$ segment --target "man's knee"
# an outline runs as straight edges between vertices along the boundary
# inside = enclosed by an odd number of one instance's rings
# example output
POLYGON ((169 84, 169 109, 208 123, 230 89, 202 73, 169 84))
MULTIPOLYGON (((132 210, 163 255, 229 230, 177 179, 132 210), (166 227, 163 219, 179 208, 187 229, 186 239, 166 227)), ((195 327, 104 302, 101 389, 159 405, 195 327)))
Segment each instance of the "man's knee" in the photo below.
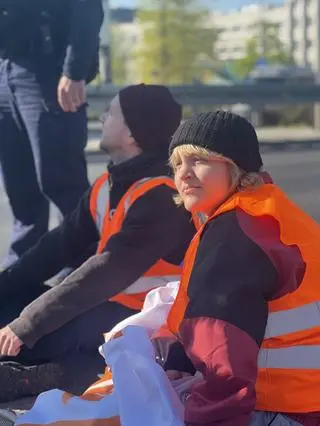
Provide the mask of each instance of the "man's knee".
MULTIPOLYGON (((93 316, 87 313, 85 313, 59 328, 52 333, 41 338, 36 344, 32 350, 38 356, 54 362, 58 362, 73 354, 80 353, 89 353, 98 352, 98 348, 103 342, 103 332, 101 327, 97 327, 96 321, 92 320, 93 316)), ((104 319, 100 317, 101 323, 104 319)))
POLYGON ((39 340, 31 351, 33 355, 39 358, 58 362, 71 355, 77 353, 98 354, 98 347, 104 343, 103 334, 108 331, 116 324, 134 312, 116 303, 106 302, 79 316, 50 334, 45 336, 39 340))

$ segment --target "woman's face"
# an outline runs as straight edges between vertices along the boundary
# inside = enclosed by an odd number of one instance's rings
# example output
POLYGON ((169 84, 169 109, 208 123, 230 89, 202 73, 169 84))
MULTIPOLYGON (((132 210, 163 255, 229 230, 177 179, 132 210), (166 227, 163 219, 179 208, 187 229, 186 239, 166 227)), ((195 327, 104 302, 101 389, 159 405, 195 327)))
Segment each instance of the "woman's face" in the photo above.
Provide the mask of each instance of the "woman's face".
POLYGON ((208 157, 194 154, 187 154, 178 151, 175 154, 175 160, 173 165, 175 177, 175 182, 177 189, 186 209, 191 212, 199 213, 203 213, 210 216, 219 205, 228 197, 230 190, 230 165, 223 158, 212 156, 208 157))

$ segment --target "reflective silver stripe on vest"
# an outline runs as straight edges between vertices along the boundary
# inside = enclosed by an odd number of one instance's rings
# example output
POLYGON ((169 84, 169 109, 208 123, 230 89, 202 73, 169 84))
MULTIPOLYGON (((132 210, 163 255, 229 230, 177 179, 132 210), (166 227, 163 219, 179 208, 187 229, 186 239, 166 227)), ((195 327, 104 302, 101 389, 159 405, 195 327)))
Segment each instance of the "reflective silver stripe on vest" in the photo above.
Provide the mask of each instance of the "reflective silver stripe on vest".
POLYGON ((264 339, 279 336, 309 329, 320 326, 320 302, 314 302, 295 308, 283 311, 269 313, 268 318, 264 339))
POLYGON ((284 348, 272 349, 260 349, 258 357, 258 367, 261 368, 293 369, 320 369, 320 345, 316 346, 296 346, 284 348))
POLYGON ((127 197, 126 198, 124 207, 125 211, 125 215, 127 213, 130 207, 131 203, 131 196, 133 192, 137 189, 143 184, 146 182, 159 179, 168 179, 168 176, 159 176, 155 177, 147 177, 140 180, 135 183, 130 190, 130 191, 127 197))
POLYGON ((155 288, 162 287, 166 286, 169 282, 179 281, 181 277, 180 275, 166 275, 162 276, 156 276, 142 277, 136 281, 122 293, 129 294, 134 294, 149 291, 155 288))
POLYGON ((100 234, 101 235, 103 231, 103 227, 105 215, 107 214, 107 209, 109 204, 110 194, 110 188, 109 181, 107 178, 106 180, 102 186, 100 187, 99 192, 97 197, 96 214, 97 214, 96 221, 96 225, 98 230, 100 234))

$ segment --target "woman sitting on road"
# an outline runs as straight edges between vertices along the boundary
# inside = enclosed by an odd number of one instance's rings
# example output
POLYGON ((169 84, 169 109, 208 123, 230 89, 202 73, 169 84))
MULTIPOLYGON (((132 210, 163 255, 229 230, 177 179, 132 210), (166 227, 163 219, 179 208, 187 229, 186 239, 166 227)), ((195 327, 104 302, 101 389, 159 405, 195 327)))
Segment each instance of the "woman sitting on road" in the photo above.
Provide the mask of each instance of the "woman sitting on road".
MULTIPOLYGON (((255 130, 247 120, 229 112, 219 111, 194 116, 180 126, 173 137, 170 149, 172 165, 179 194, 179 203, 192 213, 205 215, 208 219, 191 243, 184 262, 184 272, 178 295, 168 317, 168 329, 179 337, 180 342, 196 370, 202 373, 203 380, 193 386, 185 402, 185 425, 227 426, 298 425, 320 425, 320 226, 287 198, 275 184, 266 184, 261 177, 262 162, 255 130)), ((170 370, 169 375, 175 378, 182 376, 181 357, 169 357, 166 368, 170 370)))

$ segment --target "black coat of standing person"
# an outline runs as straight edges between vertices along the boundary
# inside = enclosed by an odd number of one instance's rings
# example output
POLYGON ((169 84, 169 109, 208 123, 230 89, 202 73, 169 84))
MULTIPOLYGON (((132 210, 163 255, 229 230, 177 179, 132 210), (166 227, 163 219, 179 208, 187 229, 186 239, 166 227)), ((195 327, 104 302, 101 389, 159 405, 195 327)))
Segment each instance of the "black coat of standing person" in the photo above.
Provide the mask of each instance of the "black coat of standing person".
POLYGON ((49 202, 53 202, 64 216, 75 208, 81 197, 89 186, 84 150, 87 140, 87 121, 85 87, 96 75, 98 66, 99 33, 103 18, 103 8, 100 0, 0 0, 0 162, 3 179, 13 215, 14 223, 11 243, 8 255, 3 266, 7 267, 18 259, 44 235, 48 229, 49 209, 49 202))

